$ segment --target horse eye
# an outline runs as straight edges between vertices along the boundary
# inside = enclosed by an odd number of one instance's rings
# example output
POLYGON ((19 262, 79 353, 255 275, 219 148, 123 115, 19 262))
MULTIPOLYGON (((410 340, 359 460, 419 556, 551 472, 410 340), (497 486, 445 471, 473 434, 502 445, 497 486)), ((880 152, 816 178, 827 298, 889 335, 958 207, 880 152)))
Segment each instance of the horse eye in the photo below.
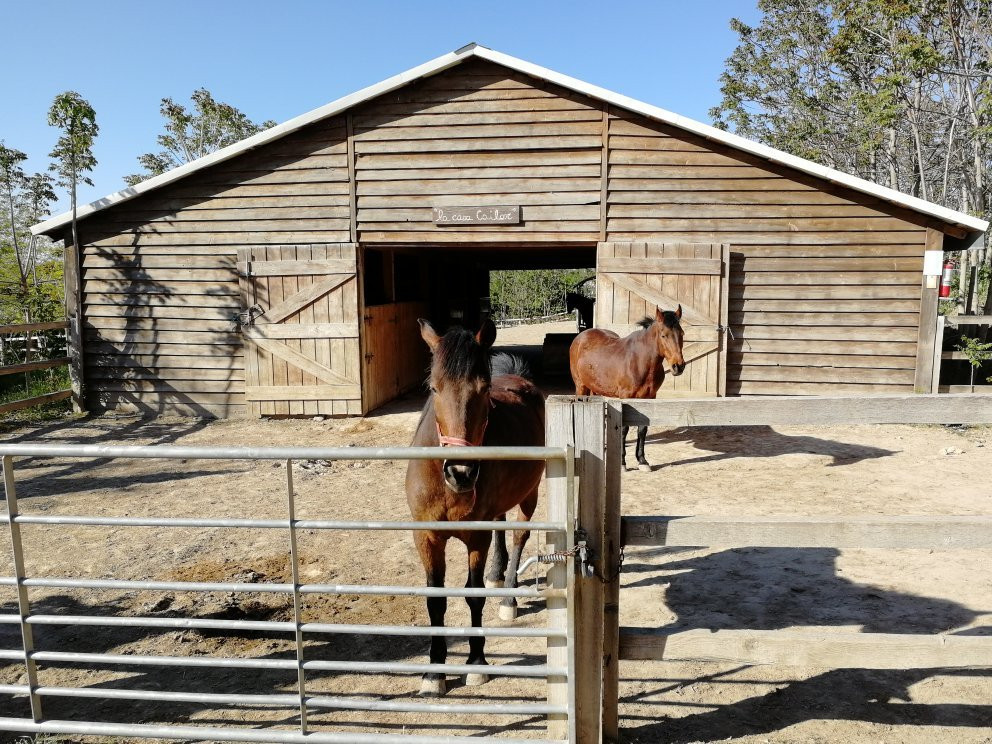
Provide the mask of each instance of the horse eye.
POLYGON ((429 388, 430 392, 433 394, 437 394, 438 391, 434 385, 430 385, 429 388))

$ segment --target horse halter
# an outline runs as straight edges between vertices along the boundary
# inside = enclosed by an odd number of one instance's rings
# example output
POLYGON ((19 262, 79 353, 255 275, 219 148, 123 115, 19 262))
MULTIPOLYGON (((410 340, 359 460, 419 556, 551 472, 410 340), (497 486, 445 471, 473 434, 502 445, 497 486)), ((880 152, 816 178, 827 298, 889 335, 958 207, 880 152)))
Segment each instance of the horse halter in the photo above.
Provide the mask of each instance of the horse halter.
MULTIPOLYGON (((435 423, 440 446, 443 447, 451 446, 456 447, 462 447, 481 446, 489 421, 488 414, 483 425, 481 433, 477 442, 472 442, 462 438, 443 435, 435 418, 435 423)), ((490 407, 495 409, 495 403, 490 396, 490 407)))

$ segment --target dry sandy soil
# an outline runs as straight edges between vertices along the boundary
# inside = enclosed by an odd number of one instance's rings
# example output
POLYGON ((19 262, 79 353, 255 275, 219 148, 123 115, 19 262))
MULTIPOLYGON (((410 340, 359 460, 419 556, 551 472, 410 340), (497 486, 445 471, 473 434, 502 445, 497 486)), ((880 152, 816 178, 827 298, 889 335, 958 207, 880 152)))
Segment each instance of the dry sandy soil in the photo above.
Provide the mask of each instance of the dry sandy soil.
MULTIPOLYGON (((651 430, 647 453, 656 470, 624 473, 624 514, 791 515, 992 515, 992 429, 916 426, 651 430)), ((992 551, 682 550, 629 550, 623 576, 622 625, 671 628, 819 629, 823 631, 992 635, 992 551)), ((887 672, 776 666, 746 667, 714 663, 630 663, 621 665, 621 721, 625 742, 992 742, 992 677, 985 671, 923 670, 887 672)), ((286 469, 270 462, 22 459, 16 465, 23 513, 283 518, 286 469)), ((288 580, 287 535, 281 530, 180 529, 25 526, 29 575, 169 580, 279 582, 288 580)), ((251 421, 98 417, 1 432, 3 441, 210 445, 406 445, 418 416, 421 398, 409 395, 366 419, 251 421)), ((405 519, 404 462, 303 462, 294 468, 300 518, 405 519)), ((279 595, 32 590, 33 611, 48 613, 291 619, 291 605, 279 595)), ((312 583, 395 583, 421 585, 422 573, 409 533, 308 533, 300 534, 302 581, 312 583)), ((115 653, 294 658, 285 636, 46 626, 37 628, 38 648, 115 653)), ((295 674, 277 671, 242 674, 215 668, 45 666, 41 670, 41 684, 256 694, 294 691, 295 674)), ((192 705, 46 699, 46 717, 214 725, 239 721, 292 727, 294 711, 269 708, 211 710, 192 705)), ((329 595, 308 598, 305 618, 340 623, 426 624, 426 612, 421 599, 329 595)), ((425 640, 329 635, 308 641, 307 658, 426 661, 425 640)), ((409 676, 310 674, 311 690, 351 698, 413 699, 419 681, 409 676)), ((310 720, 317 731, 423 733, 440 731, 437 717, 409 714, 318 713, 310 720)), ((450 716, 445 733, 540 738, 544 730, 540 717, 450 716)), ((496 678, 485 686, 468 688, 453 679, 448 701, 542 701, 544 682, 496 678)), ((493 639, 486 646, 490 662, 542 663, 543 642, 493 639)), ((500 342, 525 345, 553 327, 503 330, 500 342)), ((449 586, 464 583, 464 549, 449 548, 449 586)), ((543 604, 524 603, 518 623, 538 627, 546 622, 543 604)), ((0 716, 28 716, 25 699, 1 696, 0 716)), ((21 665, 0 661, 0 684, 25 682, 21 665)), ((448 624, 466 624, 469 616, 462 600, 449 601, 448 624)), ((2 625, 0 648, 19 648, 17 626, 2 625)), ((452 641, 449 662, 464 662, 468 645, 452 641)), ((5 588, 0 613, 16 612, 13 591, 5 588)), ((501 624, 492 601, 486 608, 486 624, 501 624)), ((9 557, 2 557, 0 573, 10 575, 9 557)))

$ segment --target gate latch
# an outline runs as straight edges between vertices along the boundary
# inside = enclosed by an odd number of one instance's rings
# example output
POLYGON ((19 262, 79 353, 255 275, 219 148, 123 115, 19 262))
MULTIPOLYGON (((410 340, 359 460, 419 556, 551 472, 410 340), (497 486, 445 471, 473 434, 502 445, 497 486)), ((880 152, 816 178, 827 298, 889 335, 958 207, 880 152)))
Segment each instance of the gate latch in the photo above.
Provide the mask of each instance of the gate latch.
POLYGON ((595 575, 595 569, 592 563, 594 552, 588 545, 588 535, 582 527, 575 529, 574 538, 574 547, 570 550, 542 554, 528 558, 517 570, 517 577, 521 576, 529 567, 535 563, 551 564, 558 563, 564 563, 570 557, 576 557, 579 570, 584 577, 590 578, 595 575))

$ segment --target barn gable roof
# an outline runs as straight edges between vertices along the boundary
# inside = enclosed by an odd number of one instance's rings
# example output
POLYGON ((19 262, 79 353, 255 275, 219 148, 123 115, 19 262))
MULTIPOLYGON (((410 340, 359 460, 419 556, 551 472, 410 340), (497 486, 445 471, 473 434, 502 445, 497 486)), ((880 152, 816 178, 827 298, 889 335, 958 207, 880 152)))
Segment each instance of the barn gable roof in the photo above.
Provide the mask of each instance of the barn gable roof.
MULTIPOLYGON (((900 192, 787 153, 608 90, 473 43, 351 94, 194 161, 77 208, 77 217, 81 219, 169 184, 212 165, 228 160, 285 136, 315 122, 341 113, 350 108, 400 88, 421 78, 431 76, 471 59, 486 60, 686 131, 712 141, 806 173, 829 182, 837 184, 964 228, 970 232, 984 233, 989 227, 989 222, 900 192)), ((71 223, 71 212, 67 212, 31 227, 33 234, 51 234, 71 223)))

